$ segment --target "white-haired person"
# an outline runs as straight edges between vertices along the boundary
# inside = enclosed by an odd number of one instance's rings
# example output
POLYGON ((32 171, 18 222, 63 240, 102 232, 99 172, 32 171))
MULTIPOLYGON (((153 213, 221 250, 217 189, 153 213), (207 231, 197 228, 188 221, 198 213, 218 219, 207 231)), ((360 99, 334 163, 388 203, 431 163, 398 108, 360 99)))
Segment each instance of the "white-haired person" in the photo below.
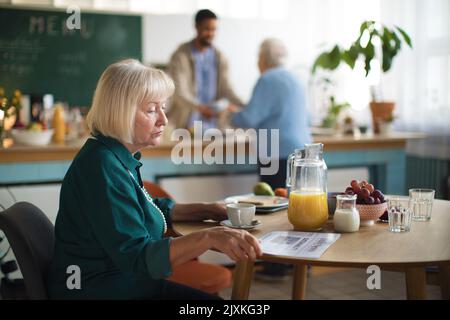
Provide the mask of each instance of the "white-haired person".
POLYGON ((92 135, 77 154, 63 180, 60 197, 60 205, 55 227, 56 240, 54 254, 47 280, 49 297, 56 299, 219 299, 216 296, 166 280, 171 274, 173 267, 184 263, 213 248, 227 254, 232 260, 255 259, 262 254, 258 240, 247 232, 220 227, 216 227, 176 238, 163 237, 171 221, 190 221, 207 219, 222 220, 226 218, 226 212, 223 206, 213 203, 178 204, 169 199, 151 198, 144 188, 139 170, 141 166, 139 150, 145 147, 158 145, 167 120, 164 110, 166 101, 174 92, 174 82, 162 71, 145 66, 135 60, 124 60, 109 66, 102 75, 97 85, 87 122, 92 135))
MULTIPOLYGON (((269 134, 271 129, 279 129, 278 157, 273 156, 274 147, 271 143, 271 138, 268 139, 270 161, 279 161, 278 173, 271 175, 261 175, 260 180, 267 183, 273 188, 284 188, 286 184, 286 171, 287 157, 296 149, 300 149, 312 141, 309 125, 309 116, 306 104, 305 93, 302 86, 294 74, 288 71, 285 66, 288 53, 286 47, 279 39, 271 38, 264 40, 260 45, 258 61, 258 66, 261 74, 253 90, 250 102, 231 115, 231 124, 236 127, 260 129, 267 129, 269 134)), ((263 271, 258 273, 272 278, 283 277, 286 273, 286 268, 278 264, 265 264, 263 271)), ((259 159, 259 166, 264 167, 267 159, 259 159)))

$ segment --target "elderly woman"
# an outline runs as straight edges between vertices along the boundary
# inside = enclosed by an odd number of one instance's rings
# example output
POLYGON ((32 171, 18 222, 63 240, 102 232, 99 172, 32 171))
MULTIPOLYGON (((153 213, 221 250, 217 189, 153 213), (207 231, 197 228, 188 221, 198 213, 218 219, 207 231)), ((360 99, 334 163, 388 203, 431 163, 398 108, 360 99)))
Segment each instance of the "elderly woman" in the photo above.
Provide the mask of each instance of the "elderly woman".
POLYGON ((254 259, 261 255, 261 250, 257 239, 245 231, 217 227, 176 238, 163 237, 165 232, 172 221, 190 221, 208 219, 222 220, 226 218, 225 208, 217 204, 176 204, 169 199, 151 198, 144 188, 139 170, 141 166, 139 150, 145 147, 158 145, 167 120, 164 109, 166 101, 175 90, 172 80, 162 71, 147 67, 134 60, 125 60, 109 66, 99 80, 87 120, 92 136, 84 145, 73 161, 62 183, 60 205, 55 227, 56 242, 55 251, 48 278, 48 289, 50 298, 67 299, 200 299, 218 298, 206 293, 165 280, 171 273, 173 267, 184 263, 211 249, 219 250, 234 260, 254 259), (79 286, 73 284, 73 270, 79 270, 81 275, 79 286))
MULTIPOLYGON (((287 158, 295 149, 303 148, 306 143, 310 143, 312 139, 308 123, 309 115, 306 107, 305 94, 301 85, 294 75, 287 70, 284 66, 287 55, 287 49, 279 39, 270 38, 263 41, 260 46, 258 64, 261 75, 255 86, 249 103, 238 112, 234 113, 231 118, 231 123, 236 127, 262 129, 279 129, 279 142, 277 146, 279 150, 279 157, 270 160, 279 162, 279 171, 273 175, 261 175, 260 180, 269 184, 273 188, 285 187, 287 158)), ((266 275, 272 279, 282 277, 286 274, 286 269, 283 265, 273 264, 265 264, 262 272, 257 273, 261 278, 266 275)), ((269 144, 272 154, 275 146, 269 144)))

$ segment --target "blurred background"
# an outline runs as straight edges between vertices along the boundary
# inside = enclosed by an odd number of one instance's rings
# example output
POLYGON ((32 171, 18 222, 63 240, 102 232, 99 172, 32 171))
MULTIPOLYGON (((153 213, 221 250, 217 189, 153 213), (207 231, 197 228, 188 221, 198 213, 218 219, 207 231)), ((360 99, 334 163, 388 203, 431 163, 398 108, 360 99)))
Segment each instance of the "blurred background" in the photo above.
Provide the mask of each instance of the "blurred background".
MULTIPOLYGON (((349 117, 358 134, 372 131, 372 116, 369 104, 374 101, 394 101, 396 106, 390 117, 393 132, 411 132, 424 134, 424 139, 407 139, 406 146, 397 152, 383 150, 384 139, 377 142, 381 147, 378 151, 330 153, 326 159, 330 167, 328 191, 344 191, 351 178, 366 179, 379 175, 392 178, 388 183, 378 177, 378 183, 386 185, 386 192, 405 193, 408 188, 418 186, 436 189, 436 198, 450 200, 450 0, 113 0, 0 0, 0 98, 8 97, 12 108, 20 102, 22 108, 18 116, 8 118, 9 104, 0 107, 0 211, 18 201, 29 201, 41 208, 53 222, 57 214, 60 183, 86 132, 83 122, 90 105, 96 82, 106 66, 122 58, 131 57, 141 60, 144 64, 166 69, 172 54, 180 44, 196 37, 193 15, 200 9, 211 9, 219 18, 215 45, 228 57, 230 82, 238 95, 245 101, 249 101, 254 86, 260 75, 257 66, 259 45, 264 38, 277 37, 286 44, 289 54, 286 67, 302 82, 307 94, 307 107, 311 115, 311 125, 318 133, 350 140, 349 136, 342 136, 343 119, 349 117), (319 69, 313 74, 313 64, 321 53, 330 51, 336 45, 347 49, 360 34, 360 26, 365 21, 375 21, 390 27, 399 26, 411 39, 411 49, 405 43, 393 59, 391 69, 383 73, 376 55, 370 64, 371 72, 366 78, 364 60, 357 60, 353 69, 343 62, 334 70, 319 69), (68 149, 51 145, 46 153, 21 146, 18 134, 9 143, 2 132, 23 126, 32 131, 41 131, 55 125, 55 113, 57 109, 65 112, 65 131, 62 139, 68 149), (340 128, 325 121, 329 115, 331 96, 338 105, 347 105, 339 116, 340 128), (82 29, 79 33, 68 31, 65 25, 67 16, 80 8, 82 29), (34 124, 34 105, 39 113, 39 125, 34 124), (58 153, 58 159, 51 158, 58 153)), ((178 201, 183 202, 218 200, 228 196, 250 192, 258 177, 253 167, 229 170, 217 167, 189 169, 167 165, 167 160, 156 158, 144 167, 143 177, 158 183, 178 201)), ((202 257, 217 262, 222 257, 202 257)), ((350 130, 352 139, 360 137, 350 130)))

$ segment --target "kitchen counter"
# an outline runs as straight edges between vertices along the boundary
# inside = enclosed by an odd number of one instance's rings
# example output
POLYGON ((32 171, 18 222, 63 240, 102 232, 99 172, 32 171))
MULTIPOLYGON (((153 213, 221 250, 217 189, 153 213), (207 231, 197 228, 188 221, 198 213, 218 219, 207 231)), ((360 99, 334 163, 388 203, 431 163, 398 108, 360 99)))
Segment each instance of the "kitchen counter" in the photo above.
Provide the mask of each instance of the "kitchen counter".
MULTIPOLYGON (((416 133, 394 133, 387 135, 361 135, 313 136, 315 142, 320 142, 324 144, 324 157, 329 169, 342 168, 367 168, 371 182, 386 193, 399 194, 405 194, 406 188, 406 145, 409 140, 425 138, 424 134, 416 133)), ((235 157, 231 164, 205 163, 201 157, 204 151, 211 152, 211 148, 207 149, 210 142, 193 141, 199 148, 191 147, 192 164, 176 164, 171 159, 172 148, 179 142, 164 142, 158 146, 142 150, 142 161, 144 165, 140 171, 145 180, 156 181, 160 178, 165 177, 240 174, 258 174, 258 168, 255 162, 249 162, 250 157, 256 155, 247 147, 248 142, 241 136, 237 136, 236 140, 223 144, 223 153, 233 147, 235 157), (236 159, 245 160, 237 163, 236 159)), ((50 145, 42 147, 34 147, 15 145, 5 149, 0 149, 0 186, 55 183, 61 182, 73 159, 86 139, 84 139, 64 145, 50 145)), ((224 163, 228 163, 228 157, 224 163)))
MULTIPOLYGON (((426 137, 422 134, 418 133, 395 133, 388 135, 362 135, 358 136, 348 135, 326 136, 313 136, 314 141, 323 143, 325 152, 332 151, 355 150, 367 150, 386 149, 405 148, 407 141, 413 139, 420 139, 426 137)), ((86 139, 83 139, 63 145, 51 144, 47 146, 32 146, 14 145, 5 149, 0 149, 0 163, 35 162, 51 161, 72 160, 86 139)), ((157 157, 169 157, 173 148, 178 142, 165 142, 155 147, 149 147, 141 151, 144 158, 157 157)), ((236 143, 238 145, 246 142, 238 139, 236 143)), ((208 142, 203 142, 203 148, 207 146, 208 142)))

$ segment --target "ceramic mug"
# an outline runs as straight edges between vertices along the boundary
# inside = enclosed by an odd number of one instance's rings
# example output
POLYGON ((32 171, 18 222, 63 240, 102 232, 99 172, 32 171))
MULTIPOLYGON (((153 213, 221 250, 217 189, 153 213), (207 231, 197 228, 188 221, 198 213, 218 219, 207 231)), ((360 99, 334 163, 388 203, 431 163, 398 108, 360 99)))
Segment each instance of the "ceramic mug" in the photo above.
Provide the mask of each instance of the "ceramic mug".
POLYGON ((255 204, 241 203, 232 203, 226 205, 226 209, 229 220, 233 226, 238 227, 251 226, 255 216, 256 208, 255 204))

